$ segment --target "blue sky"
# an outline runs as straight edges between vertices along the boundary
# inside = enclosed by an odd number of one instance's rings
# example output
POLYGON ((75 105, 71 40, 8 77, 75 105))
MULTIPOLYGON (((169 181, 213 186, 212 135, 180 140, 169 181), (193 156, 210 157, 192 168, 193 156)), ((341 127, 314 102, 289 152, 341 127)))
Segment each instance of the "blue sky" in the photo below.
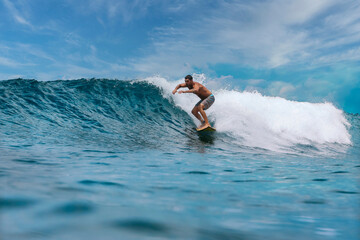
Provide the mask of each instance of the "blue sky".
POLYGON ((217 1, 185 0, 181 1, 151 0, 118 1, 112 0, 31 0, 0 0, 0 10, 2 18, 0 25, 0 80, 21 77, 42 80, 69 79, 95 77, 106 78, 129 79, 159 75, 167 78, 177 80, 190 73, 204 73, 210 81, 244 90, 256 90, 268 95, 284 97, 291 100, 317 102, 331 101, 338 107, 348 112, 360 113, 360 2, 356 0, 287 0, 217 1))

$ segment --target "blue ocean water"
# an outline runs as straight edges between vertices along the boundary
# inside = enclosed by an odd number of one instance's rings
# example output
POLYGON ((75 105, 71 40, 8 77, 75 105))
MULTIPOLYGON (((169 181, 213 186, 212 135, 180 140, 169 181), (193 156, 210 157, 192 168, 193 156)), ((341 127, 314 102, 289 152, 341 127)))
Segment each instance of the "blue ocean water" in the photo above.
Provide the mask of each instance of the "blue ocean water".
POLYGON ((178 83, 155 77, 136 81, 128 81, 101 79, 85 79, 66 81, 41 81, 20 79, 0 81, 0 239, 359 239, 360 219, 360 159, 360 117, 356 114, 344 113, 330 103, 301 103, 277 97, 267 97, 260 94, 220 89, 214 91, 216 102, 208 111, 210 121, 218 130, 211 134, 197 134, 194 119, 189 114, 197 99, 191 95, 170 95, 171 91, 178 83))

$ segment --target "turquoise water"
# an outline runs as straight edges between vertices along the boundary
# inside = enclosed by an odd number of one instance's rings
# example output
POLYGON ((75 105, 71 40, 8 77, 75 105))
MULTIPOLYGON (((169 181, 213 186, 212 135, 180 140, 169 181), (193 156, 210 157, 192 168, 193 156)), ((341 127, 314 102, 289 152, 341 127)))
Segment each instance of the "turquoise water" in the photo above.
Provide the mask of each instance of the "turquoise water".
POLYGON ((166 89, 175 84, 162 79, 149 79, 142 81, 122 81, 101 79, 41 82, 19 79, 0 82, 0 178, 1 184, 0 207, 0 239, 359 239, 360 219, 360 191, 359 187, 360 165, 360 115, 344 113, 328 103, 321 104, 292 102, 284 99, 264 97, 259 94, 220 90, 215 92, 216 102, 208 112, 210 121, 219 129, 213 134, 198 134, 195 130, 196 126, 188 110, 197 102, 189 96, 169 95, 166 89), (231 110, 232 116, 225 119, 219 113, 231 110))

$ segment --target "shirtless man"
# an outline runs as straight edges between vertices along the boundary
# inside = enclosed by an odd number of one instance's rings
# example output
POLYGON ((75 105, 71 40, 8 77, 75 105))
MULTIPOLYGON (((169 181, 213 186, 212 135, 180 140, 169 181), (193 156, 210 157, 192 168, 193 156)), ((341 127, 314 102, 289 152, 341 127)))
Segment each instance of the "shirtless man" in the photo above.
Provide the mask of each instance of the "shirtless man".
POLYGON ((210 126, 207 116, 204 110, 208 109, 213 103, 214 103, 215 99, 214 95, 205 87, 201 84, 197 82, 194 82, 192 76, 188 74, 185 78, 185 83, 177 85, 175 89, 174 89, 172 93, 175 94, 179 88, 184 88, 186 87, 190 90, 182 91, 178 91, 179 94, 184 93, 193 93, 197 95, 201 100, 196 104, 192 110, 192 114, 201 122, 201 124, 197 130, 201 130, 206 128, 210 126))

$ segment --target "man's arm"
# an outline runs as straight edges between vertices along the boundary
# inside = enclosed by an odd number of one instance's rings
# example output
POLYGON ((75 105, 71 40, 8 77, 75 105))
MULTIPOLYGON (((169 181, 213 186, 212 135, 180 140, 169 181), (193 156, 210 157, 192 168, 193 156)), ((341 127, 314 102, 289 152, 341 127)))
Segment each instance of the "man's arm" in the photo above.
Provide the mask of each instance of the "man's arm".
POLYGON ((192 90, 181 91, 177 92, 180 94, 183 93, 194 93, 198 90, 194 89, 190 89, 192 90))
POLYGON ((180 91, 178 92, 179 94, 184 93, 197 93, 199 89, 199 88, 196 84, 193 89, 188 90, 184 91, 180 91))
POLYGON ((179 88, 187 87, 186 86, 186 84, 184 83, 182 84, 178 84, 175 88, 172 93, 175 94, 179 88))

